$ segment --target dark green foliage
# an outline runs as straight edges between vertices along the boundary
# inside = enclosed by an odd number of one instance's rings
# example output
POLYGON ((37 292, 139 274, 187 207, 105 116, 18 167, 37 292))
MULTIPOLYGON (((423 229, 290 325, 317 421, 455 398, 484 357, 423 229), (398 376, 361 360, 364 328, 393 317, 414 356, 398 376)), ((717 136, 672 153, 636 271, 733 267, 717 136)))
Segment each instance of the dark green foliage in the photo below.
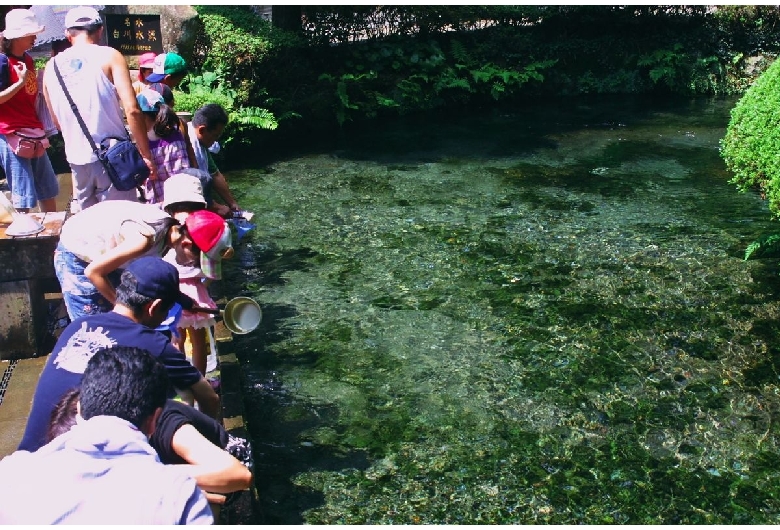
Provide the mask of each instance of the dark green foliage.
POLYGON ((227 146, 237 143, 251 144, 254 133, 258 130, 275 130, 278 126, 278 120, 270 111, 264 108, 257 107, 239 106, 236 91, 231 88, 213 72, 205 72, 201 75, 188 75, 182 84, 180 89, 175 90, 176 109, 193 113, 202 106, 209 103, 216 103, 222 106, 228 115, 229 121, 222 138, 221 143, 227 146))
POLYGON ((724 137, 721 141, 721 153, 727 167, 733 175, 731 182, 735 184, 740 191, 758 190, 767 198, 772 216, 777 217, 780 212, 780 139, 780 62, 775 62, 748 90, 732 110, 731 119, 724 137))
MULTIPOLYGON (((195 6, 203 24, 192 61, 196 71, 214 72, 220 81, 215 98, 230 91, 233 107, 267 109, 274 117, 300 116, 304 119, 280 123, 279 133, 296 135, 291 128, 320 126, 432 110, 490 106, 498 102, 543 95, 655 93, 679 95, 720 95, 738 93, 747 87, 780 47, 776 30, 780 11, 774 6, 587 6, 583 5, 523 6, 482 5, 458 6, 300 6, 301 28, 293 32, 276 28, 249 7, 223 5, 195 6)), ((286 27, 292 28, 298 9, 289 8, 286 27)), ((262 141, 264 135, 249 134, 248 141, 262 141)), ((192 104, 206 94, 190 97, 192 104)))
POLYGON ((718 62, 718 58, 714 56, 706 57, 698 57, 694 54, 688 53, 682 44, 677 43, 670 49, 658 49, 647 55, 641 56, 637 62, 638 66, 649 68, 649 76, 654 85, 662 85, 671 91, 683 93, 699 94, 716 92, 719 80, 723 73, 718 62))
POLYGON ((773 235, 764 236, 758 240, 753 242, 746 248, 744 260, 755 258, 780 257, 780 234, 771 234, 773 235))
POLYGON ((195 6, 205 30, 200 34, 195 50, 194 66, 216 72, 225 79, 229 79, 238 99, 239 104, 251 103, 252 95, 257 87, 258 70, 266 60, 283 49, 296 46, 297 42, 294 34, 277 29, 247 6, 228 6, 211 5, 207 6, 195 6))
POLYGON ((336 96, 334 103, 339 124, 353 117, 374 117, 384 111, 406 113, 454 105, 500 99, 515 92, 528 81, 543 81, 541 71, 553 65, 555 61, 540 61, 518 67, 513 65, 501 66, 478 57, 459 41, 454 39, 441 45, 437 40, 405 39, 394 38, 362 44, 353 48, 343 65, 348 71, 339 75, 323 73, 319 80, 334 88, 336 96))

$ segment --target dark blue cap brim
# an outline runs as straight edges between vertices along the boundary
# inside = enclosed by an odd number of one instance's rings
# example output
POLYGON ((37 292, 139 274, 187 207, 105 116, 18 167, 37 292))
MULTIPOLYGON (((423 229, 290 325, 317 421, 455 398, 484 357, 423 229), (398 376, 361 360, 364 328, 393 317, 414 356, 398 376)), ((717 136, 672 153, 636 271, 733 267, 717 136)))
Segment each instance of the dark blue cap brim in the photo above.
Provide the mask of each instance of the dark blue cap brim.
POLYGON ((153 73, 146 76, 145 80, 149 83, 155 83, 163 81, 165 77, 165 74, 155 74, 153 73))

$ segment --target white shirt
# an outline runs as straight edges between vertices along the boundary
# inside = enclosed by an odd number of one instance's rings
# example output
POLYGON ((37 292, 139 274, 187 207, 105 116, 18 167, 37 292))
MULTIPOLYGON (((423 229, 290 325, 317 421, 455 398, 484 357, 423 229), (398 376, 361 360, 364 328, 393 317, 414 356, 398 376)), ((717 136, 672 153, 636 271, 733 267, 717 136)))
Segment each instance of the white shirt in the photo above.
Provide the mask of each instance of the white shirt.
POLYGON ((145 435, 129 422, 113 416, 97 416, 78 424, 35 452, 18 451, 0 461, 0 524, 103 524, 147 525, 152 524, 213 524, 213 515, 204 494, 195 481, 182 467, 162 464, 145 435))

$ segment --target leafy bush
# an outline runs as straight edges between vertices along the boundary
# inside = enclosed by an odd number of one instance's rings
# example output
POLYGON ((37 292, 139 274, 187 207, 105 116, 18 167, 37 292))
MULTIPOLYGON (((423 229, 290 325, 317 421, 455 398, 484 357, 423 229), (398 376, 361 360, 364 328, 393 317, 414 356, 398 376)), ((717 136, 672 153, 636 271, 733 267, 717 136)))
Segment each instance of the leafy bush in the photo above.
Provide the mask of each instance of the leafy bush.
POLYGON ((205 104, 214 103, 221 105, 229 116, 229 122, 224 133, 221 142, 224 146, 239 143, 247 145, 252 143, 252 133, 258 129, 273 130, 277 128, 278 122, 275 116, 267 109, 256 107, 237 106, 236 92, 221 81, 216 73, 206 72, 201 75, 189 74, 181 84, 181 88, 174 91, 174 97, 177 111, 184 111, 193 113, 205 104))
POLYGON ((215 72, 223 79, 231 79, 231 88, 235 90, 235 97, 239 105, 255 105, 254 99, 261 88, 259 81, 263 73, 261 69, 264 62, 276 53, 300 45, 300 40, 294 34, 274 27, 247 6, 208 5, 210 6, 194 6, 204 27, 204 32, 200 33, 196 43, 193 61, 195 67, 215 72))
POLYGON ((345 57, 339 66, 341 73, 323 73, 318 80, 335 91, 334 106, 337 120, 340 124, 354 117, 376 117, 380 111, 400 113, 408 113, 453 105, 500 99, 516 94, 518 89, 532 80, 543 81, 542 71, 553 65, 556 61, 538 61, 525 64, 496 64, 503 58, 495 57, 496 62, 483 59, 455 38, 441 44, 437 39, 404 39, 394 38, 352 46, 344 51, 345 57))
POLYGON ((649 76, 655 86, 664 86, 671 91, 684 94, 703 94, 714 93, 720 84, 719 80, 724 76, 724 72, 715 56, 699 57, 699 50, 690 51, 683 44, 675 43, 672 49, 656 49, 651 53, 640 57, 636 65, 642 67, 650 67, 649 76))
POLYGON ((770 211, 775 218, 780 217, 780 61, 775 61, 756 81, 745 93, 732 110, 731 118, 724 137, 721 141, 721 154, 728 169, 734 174, 730 181, 741 191, 757 190, 767 199, 770 211))

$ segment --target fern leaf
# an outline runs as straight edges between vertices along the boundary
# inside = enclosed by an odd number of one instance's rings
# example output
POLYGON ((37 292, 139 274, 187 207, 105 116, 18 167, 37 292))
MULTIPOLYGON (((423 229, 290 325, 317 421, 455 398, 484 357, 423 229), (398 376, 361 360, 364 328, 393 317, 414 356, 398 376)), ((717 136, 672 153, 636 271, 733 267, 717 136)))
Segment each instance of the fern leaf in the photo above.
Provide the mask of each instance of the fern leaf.
POLYGON ((761 258, 775 258, 780 257, 780 234, 773 234, 766 236, 764 236, 753 242, 746 248, 744 258, 745 260, 761 258))
POLYGON ((239 109, 231 115, 230 120, 239 124, 262 129, 275 130, 278 126, 278 122, 275 116, 269 110, 257 107, 245 107, 239 109))

